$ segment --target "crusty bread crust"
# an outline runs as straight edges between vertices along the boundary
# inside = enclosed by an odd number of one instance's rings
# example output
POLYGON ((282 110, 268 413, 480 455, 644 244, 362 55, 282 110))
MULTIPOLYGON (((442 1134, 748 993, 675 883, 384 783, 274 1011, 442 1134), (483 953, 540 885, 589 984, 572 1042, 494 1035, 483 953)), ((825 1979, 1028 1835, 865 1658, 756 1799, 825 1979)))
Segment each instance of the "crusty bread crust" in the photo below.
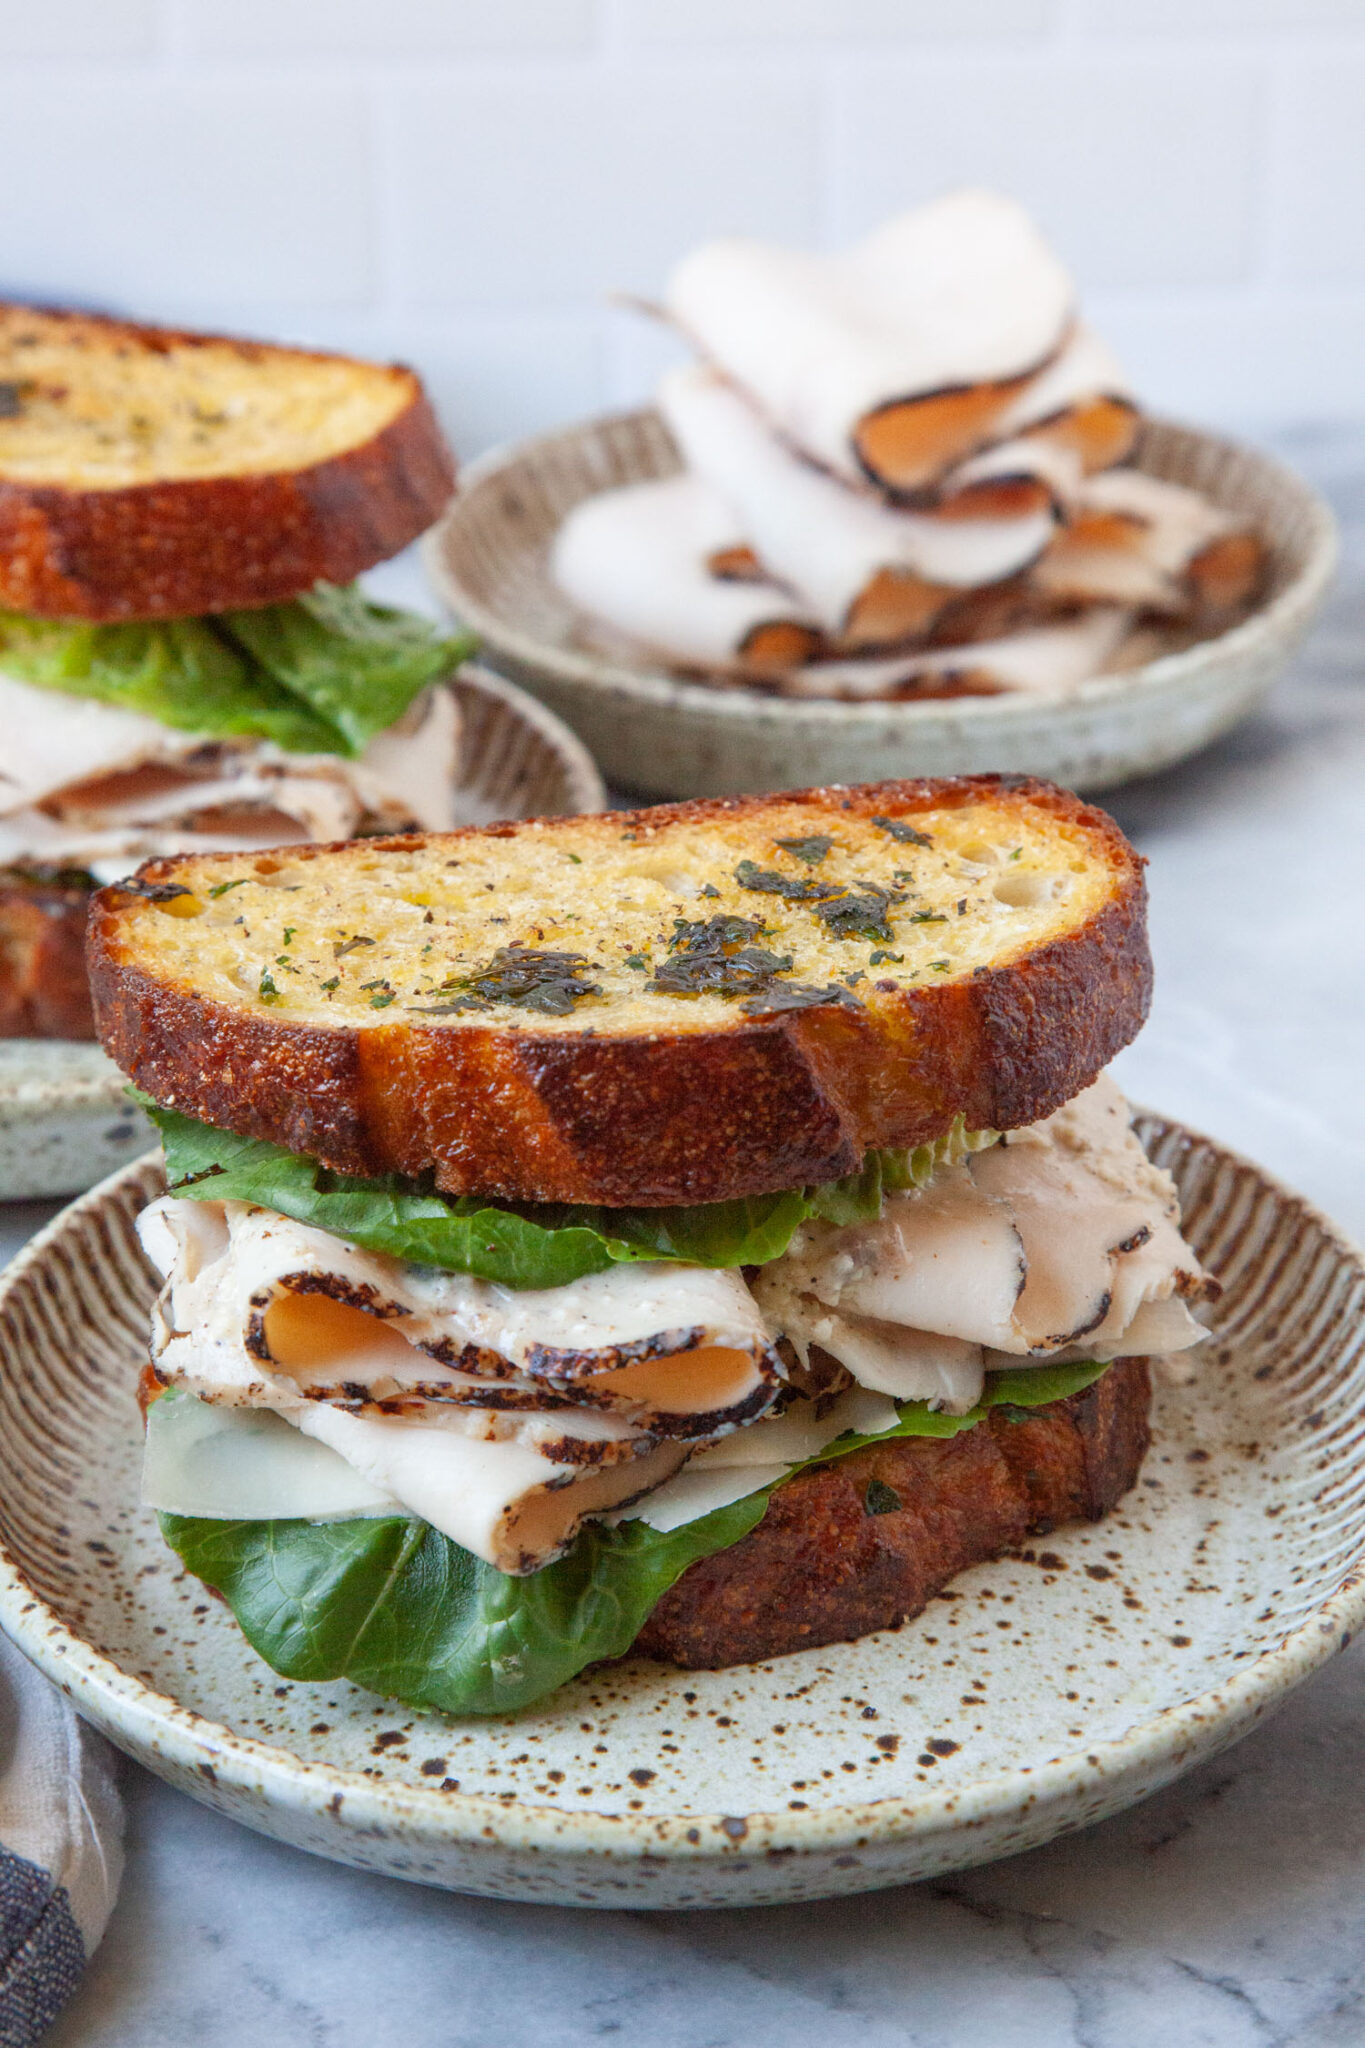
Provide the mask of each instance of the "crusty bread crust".
MULTIPOLYGON (((1051 1113, 1085 1087, 1142 1026, 1151 993, 1142 862, 1107 815, 1046 784, 984 777, 815 790, 784 798, 731 797, 553 824, 556 841, 577 832, 586 874, 595 834, 665 835, 673 824, 718 820, 747 832, 761 853, 770 805, 800 806, 812 828, 853 815, 903 818, 988 801, 1006 825, 1060 819, 1099 878, 1098 909, 1048 944, 931 983, 867 977, 859 1008, 831 1005, 745 1016, 737 1003, 711 1028, 683 1003, 672 1028, 613 1029, 609 1009, 546 1030, 525 1010, 439 1020, 395 1007, 332 1026, 253 1001, 227 1002, 145 964, 162 918, 155 901, 116 885, 97 894, 87 949, 99 1035, 114 1059, 152 1096, 214 1125, 312 1154, 341 1173, 433 1173, 447 1192, 622 1206, 719 1201, 838 1177, 855 1169, 870 1146, 911 1146, 940 1136, 960 1113, 969 1128, 1015 1128, 1051 1113)), ((358 843, 348 861, 417 853, 436 870, 473 838, 522 838, 530 862, 544 857, 536 826, 358 843)), ((140 871, 145 885, 171 884, 188 874, 200 890, 242 871, 241 855, 150 862, 140 871)), ((285 849, 293 871, 338 849, 285 849)), ((175 924, 193 946, 197 924, 175 924)), ((277 899, 292 918, 298 894, 277 899)))
POLYGON ((0 1038, 51 1038, 91 1041, 96 1035, 84 958, 84 937, 91 892, 79 887, 23 878, 0 871, 0 1038))
POLYGON ((915 1617, 953 1577, 1069 1520, 1102 1518, 1134 1484, 1149 1442, 1150 1381, 1146 1359, 1119 1360, 1093 1386, 1063 1401, 1032 1410, 993 1410, 984 1423, 952 1439, 907 1438, 873 1446, 799 1475, 776 1491, 761 1523, 738 1544, 690 1567, 656 1606, 632 1653, 691 1668, 725 1668, 859 1637, 915 1617), (868 1489, 875 1480, 902 1502, 888 1513, 886 1491, 868 1489))
MULTIPOLYGON (((417 375, 404 367, 355 364, 355 376, 390 388, 387 423, 358 443, 320 459, 237 473, 160 477, 107 489, 7 475, 0 461, 0 607, 46 616, 107 621, 191 615, 286 601, 320 581, 344 583, 398 551, 435 521, 454 488, 453 462, 417 375)), ((244 367, 268 377, 273 364, 347 366, 344 358, 230 338, 43 311, 31 316, 46 338, 62 322, 68 323, 73 351, 135 351, 162 358, 177 350, 231 351, 244 367)), ((22 357, 10 349, 0 363, 0 384, 22 405, 22 357)), ((8 339, 30 309, 0 307, 0 342, 8 339)))

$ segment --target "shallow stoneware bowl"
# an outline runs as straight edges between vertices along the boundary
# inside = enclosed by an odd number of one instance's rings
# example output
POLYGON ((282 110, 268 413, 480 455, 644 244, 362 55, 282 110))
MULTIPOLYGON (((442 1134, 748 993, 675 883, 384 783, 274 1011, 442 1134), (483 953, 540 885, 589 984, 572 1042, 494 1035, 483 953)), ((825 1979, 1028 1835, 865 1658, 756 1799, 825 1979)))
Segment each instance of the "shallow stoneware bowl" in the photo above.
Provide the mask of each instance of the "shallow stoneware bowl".
MULTIPOLYGON (((127 1099, 125 1079, 98 1046, 84 1041, 0 1039, 0 1200, 57 1196, 79 1192, 145 1152, 154 1139, 153 1129, 127 1099)), ((502 678, 476 665, 465 665, 452 684, 462 709, 463 737, 459 787, 462 821, 476 824, 537 815, 557 815, 603 808, 606 800, 602 779, 582 742, 550 711, 502 678)))
POLYGON ((447 608, 481 636, 485 659, 535 692, 581 734, 611 782, 646 794, 686 797, 897 777, 998 771, 1040 775, 1084 791, 1099 791, 1181 761, 1227 731, 1262 699, 1312 621, 1337 560, 1335 526, 1328 506, 1304 481, 1267 456, 1203 432, 1150 419, 1143 427, 1136 463, 1154 475, 1202 489, 1216 502, 1251 518, 1270 544, 1271 569, 1264 596, 1251 616, 1229 631, 1122 675, 1097 678, 1054 701, 1019 695, 894 704, 785 700, 747 688, 715 688, 591 651, 582 639, 581 622, 548 575, 549 548, 560 522, 578 501, 603 489, 671 473, 679 466, 676 450, 657 412, 649 410, 583 424, 494 453, 468 468, 451 507, 422 543, 429 577, 447 608))
POLYGON ((59 1216, 0 1280, 0 1624, 99 1728, 148 1767, 217 1810, 289 1842, 364 1868, 494 1897, 588 1905, 672 1908, 802 1900, 898 1884, 1019 1851, 1118 1811, 1239 1738, 1347 1640, 1365 1612, 1365 1264, 1320 1216, 1249 1163, 1157 1117, 1141 1118, 1143 1140, 1179 1181, 1190 1238, 1226 1287, 1194 1376, 1158 1382, 1152 1446, 1137 1487, 1104 1523, 1060 1528, 1015 1556, 968 1572, 905 1628, 751 1667, 699 1674, 631 1660, 581 1677, 540 1707, 510 1719, 454 1721, 411 1712, 348 1686, 285 1683, 253 1655, 221 1603, 185 1574, 137 1499, 140 1427, 134 1392, 154 1285, 131 1225, 162 1179, 154 1157, 129 1167, 59 1216))

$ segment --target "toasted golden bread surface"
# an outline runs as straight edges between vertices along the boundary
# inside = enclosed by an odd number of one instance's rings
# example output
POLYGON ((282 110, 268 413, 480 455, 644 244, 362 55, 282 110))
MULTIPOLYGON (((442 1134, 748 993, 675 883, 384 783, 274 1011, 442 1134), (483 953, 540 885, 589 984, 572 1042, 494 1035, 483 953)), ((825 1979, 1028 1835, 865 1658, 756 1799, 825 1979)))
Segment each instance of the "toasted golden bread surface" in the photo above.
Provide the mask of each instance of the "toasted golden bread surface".
POLYGON ((101 1037, 148 1092, 203 1119, 308 1151, 342 1171, 434 1171, 441 1187, 521 1198, 625 1203, 721 1200, 848 1172, 871 1145, 910 1145, 940 1134, 959 1112, 973 1125, 1015 1126, 1047 1113, 1084 1086, 1142 1023, 1150 981, 1141 863, 1109 819, 1059 790, 983 777, 719 800, 433 836, 150 862, 137 885, 101 891, 93 914, 89 956, 101 1037))
POLYGON ((323 580, 344 582, 403 546, 436 518, 454 483, 450 458, 417 377, 409 369, 248 341, 0 304, 0 604, 46 615, 105 619, 181 615, 278 601, 323 580))

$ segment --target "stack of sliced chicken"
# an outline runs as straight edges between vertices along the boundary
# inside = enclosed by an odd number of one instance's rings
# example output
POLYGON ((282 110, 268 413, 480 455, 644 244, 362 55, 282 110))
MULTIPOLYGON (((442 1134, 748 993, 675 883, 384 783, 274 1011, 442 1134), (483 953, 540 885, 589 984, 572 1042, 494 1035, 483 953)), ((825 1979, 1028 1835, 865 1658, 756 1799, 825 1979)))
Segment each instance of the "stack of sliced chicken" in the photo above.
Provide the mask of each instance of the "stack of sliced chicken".
POLYGON ((412 1511, 504 1572, 531 1571, 557 1554, 586 1519, 619 1512, 670 1530, 777 1481, 849 1430, 871 1435, 894 1429, 905 1400, 961 1415, 975 1406, 993 1370, 1183 1351, 1206 1334, 1188 1309, 1218 1292, 1181 1236, 1175 1185, 1145 1157, 1117 1086, 1105 1075, 1054 1116, 937 1168, 928 1186, 889 1195, 877 1220, 849 1225, 811 1223, 750 1281, 739 1271, 657 1262, 622 1265, 550 1290, 521 1290, 364 1251, 325 1231, 243 1203, 162 1199, 139 1219, 143 1245, 167 1279, 155 1315, 152 1378, 199 1398, 172 1406, 149 1445, 144 1495, 162 1510, 253 1519, 412 1511))
POLYGON ((1071 281, 1028 217, 1013 201, 966 190, 902 215, 844 254, 814 256, 738 239, 705 244, 674 269, 665 310, 701 358, 664 378, 657 401, 683 460, 679 474, 590 496, 571 513, 557 535, 552 567, 559 586, 595 628, 680 670, 724 681, 762 681, 797 694, 856 698, 1064 692, 1094 674, 1134 665, 1152 652, 1151 628, 1218 631, 1249 605, 1264 571, 1264 545, 1245 522, 1191 490, 1130 468, 1140 417, 1121 370, 1106 345, 1077 318, 1071 281))

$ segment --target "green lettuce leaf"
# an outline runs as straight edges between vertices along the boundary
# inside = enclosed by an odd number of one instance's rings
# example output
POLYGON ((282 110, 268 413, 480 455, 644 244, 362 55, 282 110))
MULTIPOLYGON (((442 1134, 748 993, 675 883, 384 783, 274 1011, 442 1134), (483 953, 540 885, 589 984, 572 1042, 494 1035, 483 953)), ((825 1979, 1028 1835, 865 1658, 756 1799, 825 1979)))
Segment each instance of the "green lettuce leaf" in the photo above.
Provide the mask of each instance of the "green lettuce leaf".
MULTIPOLYGON (((509 1713, 543 1699, 590 1664, 626 1654, 658 1600, 692 1562, 732 1546, 759 1523, 774 1489, 769 1486, 676 1530, 661 1534, 639 1521, 585 1527, 564 1557, 526 1577, 505 1576, 420 1520, 402 1517, 333 1521, 236 1522, 161 1514, 162 1532, 192 1573, 224 1596, 252 1647, 281 1676, 315 1683, 343 1677, 376 1693, 453 1715, 509 1713)), ((903 1404, 898 1425, 876 1437, 848 1434, 794 1470, 825 1463, 873 1442, 908 1436, 950 1437, 979 1424, 993 1406, 1032 1408, 1078 1392, 1108 1368, 1089 1360, 1077 1365, 1029 1368, 993 1375, 981 1403, 965 1416, 943 1416, 918 1403, 903 1404)))
POLYGON ((448 673, 474 650, 473 639, 447 637, 423 617, 369 602, 354 585, 342 588, 322 584, 292 602, 259 609, 225 613, 217 621, 269 679, 287 691, 344 740, 343 750, 359 756, 373 736, 395 724, 427 684, 448 673))
POLYGON ((356 588, 320 587, 290 604, 203 617, 116 624, 41 619, 0 612, 0 656, 7 672, 25 682, 138 712, 176 729, 218 738, 253 737, 272 740, 287 750, 358 755, 374 735, 394 723, 429 682, 453 669, 473 648, 469 639, 446 637, 424 619, 369 603, 356 588))
POLYGON ((205 618, 98 625, 0 614, 0 654, 5 670, 22 681, 140 713, 176 729, 219 737, 260 737, 294 751, 338 751, 337 732, 286 689, 256 669, 245 653, 205 618))
POLYGON ((660 1597, 693 1561, 737 1542, 762 1517, 767 1497, 758 1494, 664 1535, 639 1522, 585 1528, 567 1555, 526 1578, 505 1576, 420 1520, 395 1517, 325 1523, 212 1521, 162 1514, 161 1530, 191 1572, 224 1596, 254 1649, 282 1676, 311 1682, 343 1677, 380 1694, 451 1714, 512 1713, 551 1693, 591 1662, 625 1654, 660 1597))
POLYGON ((817 1216, 842 1224, 878 1215, 887 1189, 926 1184, 935 1167, 990 1142, 990 1134, 965 1134, 960 1117, 946 1137, 910 1152, 871 1152, 859 1172, 835 1183, 756 1198, 688 1207, 628 1209, 542 1204, 512 1206, 475 1197, 447 1197, 397 1176, 369 1179, 331 1173, 312 1159, 261 1140, 233 1136, 134 1094, 161 1132, 171 1193, 191 1199, 248 1201, 324 1229, 361 1246, 416 1263, 471 1273, 516 1288, 551 1288, 625 1261, 662 1260, 716 1267, 762 1264, 782 1254, 801 1222, 817 1216))

